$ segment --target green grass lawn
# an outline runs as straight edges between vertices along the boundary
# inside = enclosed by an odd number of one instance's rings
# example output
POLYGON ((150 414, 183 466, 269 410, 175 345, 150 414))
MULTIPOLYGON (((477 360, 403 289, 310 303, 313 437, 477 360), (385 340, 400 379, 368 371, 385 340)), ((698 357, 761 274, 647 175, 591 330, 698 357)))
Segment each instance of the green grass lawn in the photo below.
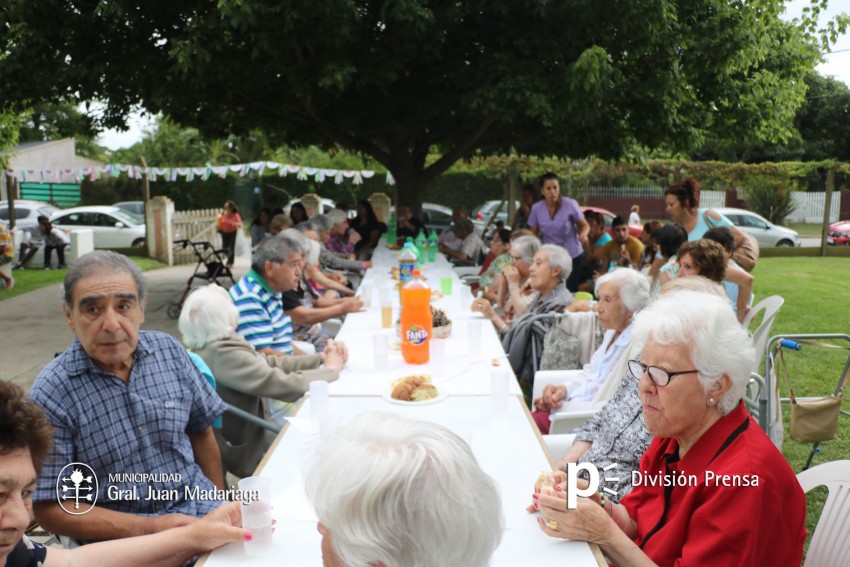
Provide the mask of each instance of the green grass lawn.
MULTIPOLYGON (((24 270, 14 270, 13 275, 15 279, 15 286, 11 291, 4 289, 0 289, 0 301, 53 284, 62 283, 67 272, 66 270, 60 270, 22 269, 24 270)), ((165 267, 165 265, 155 260, 141 257, 129 256, 144 271, 165 267)))
MULTIPOLYGON (((788 257, 784 258, 762 258, 754 271, 756 302, 771 295, 781 295, 785 300, 772 329, 772 334, 835 333, 850 334, 850 258, 812 258, 788 257)), ((810 347, 805 347, 801 352, 785 352, 789 376, 798 396, 832 394, 850 351, 810 347)), ((837 439, 821 443, 820 450, 813 462, 813 466, 825 462, 850 458, 850 416, 840 416, 837 439)), ((786 404, 782 407, 786 433, 782 451, 795 472, 799 472, 805 463, 812 444, 800 444, 788 437, 789 408, 786 404)), ((816 524, 826 496, 826 489, 821 487, 808 494, 807 527, 810 535, 816 524)), ((783 398, 788 396, 783 380, 780 384, 780 393, 783 398)), ((845 401, 844 410, 850 409, 850 405, 845 401)))

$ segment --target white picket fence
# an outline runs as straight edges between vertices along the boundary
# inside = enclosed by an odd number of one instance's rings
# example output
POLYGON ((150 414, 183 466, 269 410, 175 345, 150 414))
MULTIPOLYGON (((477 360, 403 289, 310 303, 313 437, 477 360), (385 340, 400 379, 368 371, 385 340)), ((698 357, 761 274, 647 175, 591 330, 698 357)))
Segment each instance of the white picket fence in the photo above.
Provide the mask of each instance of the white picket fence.
MULTIPOLYGON (((826 192, 792 192, 792 199, 796 206, 794 212, 786 218, 786 222, 816 224, 822 223, 825 204, 826 192)), ((830 223, 839 221, 841 194, 840 192, 833 192, 830 205, 829 220, 830 223)))
MULTIPOLYGON (((628 187, 600 186, 591 186, 586 188, 582 197, 611 198, 650 199, 656 198, 660 200, 664 198, 664 189, 660 186, 628 187)), ((725 202, 725 191, 701 191, 700 196, 700 206, 710 208, 723 207, 725 202)))
MULTIPOLYGON (((221 240, 216 228, 216 221, 221 209, 203 209, 205 210, 175 211, 172 220, 174 240, 187 239, 193 241, 210 241, 216 249, 221 248, 221 240)), ((198 260, 191 247, 184 249, 175 247, 174 265, 194 264, 198 260)))

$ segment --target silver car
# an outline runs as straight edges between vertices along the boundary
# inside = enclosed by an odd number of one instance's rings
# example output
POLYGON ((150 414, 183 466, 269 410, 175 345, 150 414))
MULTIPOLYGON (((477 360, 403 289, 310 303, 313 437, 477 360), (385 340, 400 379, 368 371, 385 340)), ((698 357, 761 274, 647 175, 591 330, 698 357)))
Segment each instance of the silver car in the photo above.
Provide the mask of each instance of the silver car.
POLYGON ((146 228, 140 218, 133 214, 113 206, 84 206, 64 210, 54 214, 51 220, 53 225, 69 231, 76 229, 90 229, 93 233, 94 247, 99 249, 108 248, 139 248, 144 247, 146 228))
POLYGON ((738 228, 754 236, 758 242, 760 247, 801 247, 801 241, 798 233, 790 229, 773 224, 759 215, 747 210, 735 208, 713 208, 713 210, 725 216, 738 228))
MULTIPOLYGON (((48 203, 30 200, 16 199, 14 203, 16 222, 16 227, 20 229, 30 227, 38 226, 37 217, 42 215, 49 218, 54 214, 60 210, 56 207, 48 203)), ((9 202, 4 200, 0 202, 0 220, 5 226, 9 226, 10 217, 9 202)))

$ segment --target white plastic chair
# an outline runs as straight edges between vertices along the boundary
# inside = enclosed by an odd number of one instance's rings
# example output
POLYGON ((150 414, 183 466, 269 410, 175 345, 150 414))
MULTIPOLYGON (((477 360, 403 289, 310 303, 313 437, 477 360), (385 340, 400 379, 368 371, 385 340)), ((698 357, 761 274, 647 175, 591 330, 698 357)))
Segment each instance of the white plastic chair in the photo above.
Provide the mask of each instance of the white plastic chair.
POLYGON ((756 358, 752 372, 758 373, 760 364, 764 357, 764 353, 767 341, 770 336, 770 332, 779 310, 784 303, 784 298, 777 295, 765 298, 752 308, 746 316, 743 322, 744 328, 749 328, 750 324, 754 321, 759 313, 763 311, 764 315, 761 322, 752 334, 754 347, 756 348, 756 358))
POLYGON ((850 459, 825 463, 798 473, 797 478, 805 493, 822 484, 828 487, 829 493, 812 537, 803 567, 828 566, 850 566, 850 459))

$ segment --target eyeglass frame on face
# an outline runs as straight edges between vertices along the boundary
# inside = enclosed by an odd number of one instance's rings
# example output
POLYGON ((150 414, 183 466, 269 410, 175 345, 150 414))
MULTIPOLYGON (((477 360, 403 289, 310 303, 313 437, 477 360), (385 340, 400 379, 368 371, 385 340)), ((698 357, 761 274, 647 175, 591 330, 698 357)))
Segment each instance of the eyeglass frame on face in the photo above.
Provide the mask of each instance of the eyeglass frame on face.
POLYGON ((513 256, 513 255, 509 253, 510 261, 511 265, 521 261, 525 261, 523 256, 513 256))
POLYGON ((637 359, 628 360, 627 366, 628 370, 633 377, 640 379, 645 372, 654 385, 659 388, 666 387, 675 376, 686 374, 699 373, 700 371, 696 369, 685 371, 669 371, 663 368, 656 366, 643 364, 637 359), (660 384, 649 370, 659 370, 666 378, 666 382, 660 384), (638 375, 633 367, 633 363, 637 365, 641 370, 638 375))

